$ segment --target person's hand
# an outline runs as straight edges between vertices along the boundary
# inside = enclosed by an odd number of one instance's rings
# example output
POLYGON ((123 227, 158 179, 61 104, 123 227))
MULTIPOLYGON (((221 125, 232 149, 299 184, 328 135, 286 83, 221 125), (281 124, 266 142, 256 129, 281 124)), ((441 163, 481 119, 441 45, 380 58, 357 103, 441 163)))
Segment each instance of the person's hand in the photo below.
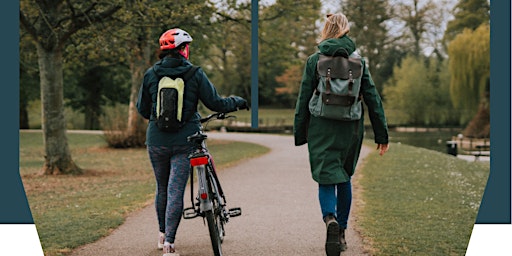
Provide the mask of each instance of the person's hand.
POLYGON ((381 155, 381 156, 385 154, 388 150, 389 148, 389 144, 378 144, 377 147, 378 151, 380 149, 379 155, 381 155))
POLYGON ((248 110, 249 108, 247 100, 244 99, 244 98, 237 96, 230 96, 234 99, 235 103, 236 106, 238 110, 245 109, 247 109, 248 110))

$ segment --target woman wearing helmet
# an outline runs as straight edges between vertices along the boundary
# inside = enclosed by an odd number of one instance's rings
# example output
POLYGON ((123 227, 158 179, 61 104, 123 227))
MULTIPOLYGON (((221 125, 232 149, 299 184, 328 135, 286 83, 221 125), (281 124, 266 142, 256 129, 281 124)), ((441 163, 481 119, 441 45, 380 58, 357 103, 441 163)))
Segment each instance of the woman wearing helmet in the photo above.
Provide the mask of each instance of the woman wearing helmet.
POLYGON ((241 108, 247 108, 247 101, 239 96, 220 97, 215 88, 201 68, 197 69, 185 83, 183 106, 182 114, 184 122, 183 126, 176 132, 164 132, 158 128, 155 121, 156 105, 159 78, 166 76, 171 77, 182 76, 194 66, 189 61, 189 44, 194 39, 185 31, 175 27, 162 34, 159 40, 160 48, 159 60, 145 72, 142 84, 140 89, 136 106, 140 114, 149 121, 146 133, 146 144, 156 180, 157 187, 155 200, 155 204, 159 226, 159 233, 158 248, 163 249, 164 256, 174 255, 175 251, 174 243, 177 229, 180 222, 183 209, 183 197, 190 170, 188 155, 193 150, 192 146, 186 138, 200 130, 200 116, 197 109, 199 99, 209 110, 220 112, 231 112, 241 108))

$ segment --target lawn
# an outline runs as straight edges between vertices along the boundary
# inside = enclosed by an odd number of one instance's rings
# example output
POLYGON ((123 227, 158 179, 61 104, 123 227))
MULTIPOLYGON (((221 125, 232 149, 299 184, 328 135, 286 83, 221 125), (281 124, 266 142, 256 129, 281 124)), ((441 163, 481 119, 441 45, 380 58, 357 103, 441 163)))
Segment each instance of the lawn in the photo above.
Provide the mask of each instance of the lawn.
MULTIPOLYGON (((32 133, 20 132, 20 172, 31 210, 38 232, 43 249, 46 256, 65 255, 78 246, 92 242, 108 234, 115 228, 123 223, 128 214, 152 203, 155 189, 154 178, 150 163, 145 149, 108 149, 101 135, 68 134, 68 140, 74 161, 82 168, 86 170, 85 175, 75 176, 43 176, 37 175, 43 164, 43 159, 44 150, 41 132, 32 133)), ((223 167, 234 164, 243 159, 260 155, 269 152, 267 148, 258 145, 246 143, 211 140, 207 142, 221 173, 223 167)))
POLYGON ((382 157, 374 152, 364 160, 361 178, 358 182, 362 187, 361 201, 355 203, 362 205, 357 217, 363 236, 371 245, 374 255, 464 255, 476 218, 490 169, 489 162, 470 162, 445 154, 420 148, 399 144, 392 144, 387 154, 382 157))

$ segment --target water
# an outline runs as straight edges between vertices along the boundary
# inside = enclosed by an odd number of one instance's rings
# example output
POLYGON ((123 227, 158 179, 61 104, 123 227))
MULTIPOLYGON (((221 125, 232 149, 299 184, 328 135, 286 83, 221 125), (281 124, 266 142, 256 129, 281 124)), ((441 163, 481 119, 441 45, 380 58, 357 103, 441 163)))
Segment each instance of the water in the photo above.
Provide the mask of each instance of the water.
MULTIPOLYGON (((389 133, 389 139, 391 143, 400 143, 418 147, 420 147, 445 153, 447 153, 447 149, 446 142, 451 140, 452 136, 456 136, 458 132, 454 130, 450 131, 437 131, 415 132, 401 132, 390 130, 389 133)), ((366 138, 373 138, 373 131, 370 130, 366 132, 366 138)))

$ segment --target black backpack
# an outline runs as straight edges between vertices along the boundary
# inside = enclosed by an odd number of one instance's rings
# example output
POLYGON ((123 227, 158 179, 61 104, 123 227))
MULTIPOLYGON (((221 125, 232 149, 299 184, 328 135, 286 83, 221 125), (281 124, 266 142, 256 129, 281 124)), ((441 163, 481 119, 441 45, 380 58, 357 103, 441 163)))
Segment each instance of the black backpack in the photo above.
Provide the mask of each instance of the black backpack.
POLYGON ((189 70, 180 76, 172 77, 164 76, 162 77, 157 74, 153 67, 153 71, 159 80, 157 96, 155 119, 157 127, 164 132, 177 132, 182 127, 186 120, 186 119, 183 115, 184 91, 185 87, 185 82, 191 79, 198 67, 193 65, 189 70))

